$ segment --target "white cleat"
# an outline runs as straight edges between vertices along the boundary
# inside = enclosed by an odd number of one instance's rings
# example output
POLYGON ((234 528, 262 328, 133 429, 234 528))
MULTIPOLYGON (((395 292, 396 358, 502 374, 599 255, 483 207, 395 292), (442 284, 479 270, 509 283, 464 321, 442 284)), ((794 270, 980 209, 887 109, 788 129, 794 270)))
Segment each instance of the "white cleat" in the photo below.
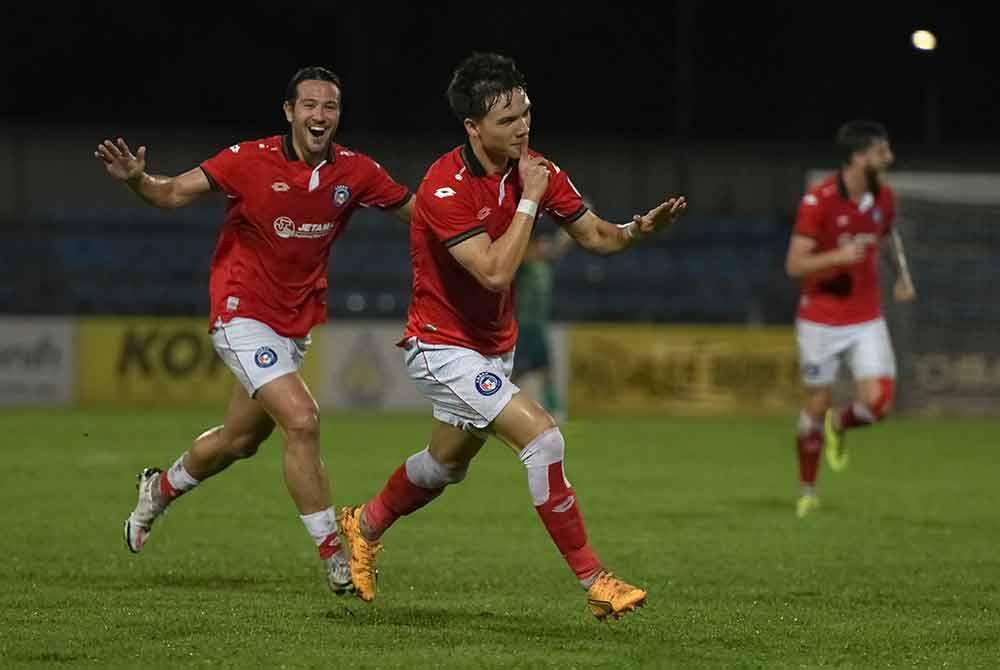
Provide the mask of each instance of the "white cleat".
POLYGON ((160 499, 159 484, 159 477, 163 470, 156 468, 145 468, 137 477, 138 502, 134 510, 124 522, 124 539, 129 550, 133 553, 140 553, 151 531, 152 523, 167 509, 160 499))
POLYGON ((339 596, 354 593, 355 589, 352 579, 350 565, 348 561, 335 555, 323 561, 327 571, 327 578, 329 587, 333 593, 339 596))

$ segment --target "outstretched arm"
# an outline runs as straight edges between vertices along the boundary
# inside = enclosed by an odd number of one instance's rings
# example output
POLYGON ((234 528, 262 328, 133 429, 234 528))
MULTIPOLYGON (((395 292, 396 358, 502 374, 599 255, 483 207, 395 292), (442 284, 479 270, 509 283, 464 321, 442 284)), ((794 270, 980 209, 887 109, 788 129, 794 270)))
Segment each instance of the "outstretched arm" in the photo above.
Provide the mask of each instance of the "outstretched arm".
POLYGON ((134 156, 123 138, 118 138, 116 142, 107 139, 99 145, 94 153, 95 157, 103 162, 108 173, 113 177, 124 182, 138 195, 151 205, 163 208, 176 208, 186 205, 205 192, 211 190, 211 184, 201 168, 195 168, 175 177, 150 175, 145 172, 146 146, 140 146, 134 156))
POLYGON ((683 214, 687 206, 686 200, 682 195, 669 198, 652 209, 644 215, 634 215, 631 222, 623 224, 615 224, 605 221, 589 210, 577 220, 563 227, 565 231, 583 248, 594 253, 605 255, 621 252, 627 248, 634 242, 658 230, 668 227, 683 214))

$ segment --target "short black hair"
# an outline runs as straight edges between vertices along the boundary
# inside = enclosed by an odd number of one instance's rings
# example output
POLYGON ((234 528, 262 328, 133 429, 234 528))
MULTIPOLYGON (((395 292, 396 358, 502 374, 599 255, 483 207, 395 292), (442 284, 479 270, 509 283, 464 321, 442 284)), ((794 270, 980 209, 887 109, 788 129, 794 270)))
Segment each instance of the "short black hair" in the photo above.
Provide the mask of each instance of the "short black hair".
POLYGON ((313 80, 326 81, 334 84, 342 93, 342 86, 340 78, 330 69, 320 66, 309 66, 299 69, 293 76, 286 87, 285 101, 294 106, 298 92, 297 88, 300 83, 307 80, 313 80))
POLYGON ((508 105, 515 89, 526 90, 526 78, 517 68, 513 59, 494 53, 474 53, 459 64, 455 71, 446 93, 451 109, 460 122, 468 118, 477 121, 485 117, 491 108, 503 97, 508 105))
POLYGON ((869 120, 854 120, 846 123, 839 128, 836 137, 836 143, 840 151, 841 157, 844 164, 850 163, 853 154, 867 150, 876 140, 888 140, 889 136, 886 127, 880 123, 869 120))

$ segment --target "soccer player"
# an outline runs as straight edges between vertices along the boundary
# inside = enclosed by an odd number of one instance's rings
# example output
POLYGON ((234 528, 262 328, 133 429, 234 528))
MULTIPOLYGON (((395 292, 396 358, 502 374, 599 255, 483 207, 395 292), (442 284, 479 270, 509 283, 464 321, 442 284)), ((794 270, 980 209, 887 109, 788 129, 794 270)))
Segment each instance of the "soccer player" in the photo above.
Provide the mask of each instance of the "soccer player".
POLYGON ((589 607, 596 618, 618 617, 644 603, 647 591, 626 583, 607 570, 588 542, 577 496, 563 472, 564 439, 552 415, 510 381, 517 330, 512 282, 522 261, 538 214, 545 210, 585 249, 602 255, 624 251, 655 230, 666 227, 686 209, 685 199, 672 197, 624 225, 609 224, 587 209, 565 171, 529 148, 531 108, 525 79, 510 58, 495 54, 474 54, 457 67, 447 91, 450 106, 466 131, 467 141, 439 158, 427 172, 417 194, 411 226, 412 296, 402 346, 409 375, 433 405, 434 424, 427 447, 409 458, 394 471, 381 491, 364 505, 340 509, 340 525, 351 547, 351 566, 358 597, 368 602, 375 597, 376 557, 382 546, 378 538, 400 517, 412 513, 434 500, 447 485, 462 482, 471 462, 491 433, 514 449, 527 471, 528 486, 536 511, 558 549, 587 593, 589 607))
POLYGON ((240 459, 252 457, 277 424, 284 435, 284 478, 289 492, 325 566, 329 587, 337 594, 353 591, 347 557, 340 541, 327 475, 320 454, 320 422, 317 404, 298 371, 310 340, 309 329, 325 320, 328 252, 358 207, 373 206, 390 211, 408 224, 412 208, 413 195, 370 158, 333 142, 341 114, 341 82, 333 72, 320 66, 300 69, 288 83, 283 109, 290 128, 289 133, 235 144, 183 174, 169 177, 146 174, 146 147, 139 147, 135 156, 123 139, 103 141, 95 152, 111 176, 123 182, 149 204, 164 208, 181 208, 212 189, 228 197, 224 221, 210 267, 210 331, 214 346, 237 379, 222 424, 206 431, 165 472, 149 467, 138 475, 138 503, 123 525, 126 544, 135 554, 143 549, 155 520, 178 497, 240 459))
POLYGON ((523 260, 516 274, 516 315, 518 326, 518 335, 515 349, 517 353, 512 381, 523 389, 532 383, 540 384, 542 406, 556 417, 562 414, 549 348, 549 329, 553 284, 553 263, 564 254, 573 243, 573 239, 561 229, 554 234, 534 237, 530 240, 523 260))
MULTIPOLYGON (((894 193, 884 179, 894 157, 886 129, 872 121, 852 121, 839 128, 836 140, 843 162, 839 171, 810 188, 802 199, 787 254, 786 269, 791 277, 802 280, 796 320, 796 333, 805 400, 798 419, 797 444, 801 490, 795 511, 801 519, 820 505, 815 489, 821 451, 825 451, 829 466, 837 473, 849 464, 843 432, 883 420, 892 409, 896 371, 894 354, 882 311, 879 284, 879 253, 882 241, 890 236, 896 209, 894 193), (831 390, 842 360, 846 362, 856 383, 856 400, 842 409, 833 409, 831 390)), ((912 300, 916 294, 908 273, 900 272, 894 286, 894 297, 900 301, 912 300)))

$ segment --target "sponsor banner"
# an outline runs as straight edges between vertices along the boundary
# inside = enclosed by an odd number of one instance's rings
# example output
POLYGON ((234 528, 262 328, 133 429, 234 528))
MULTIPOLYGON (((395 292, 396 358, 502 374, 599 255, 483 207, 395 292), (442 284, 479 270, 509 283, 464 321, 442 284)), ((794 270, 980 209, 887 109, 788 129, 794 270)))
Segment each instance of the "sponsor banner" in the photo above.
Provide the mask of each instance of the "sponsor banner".
POLYGON ((790 327, 747 328, 720 326, 685 327, 605 324, 570 327, 570 413, 576 415, 583 413, 665 413, 686 414, 794 412, 801 398, 794 333, 790 327))
POLYGON ((68 404, 72 397, 74 362, 73 333, 72 322, 63 318, 0 317, 0 406, 59 406, 68 404))
POLYGON ((403 324, 393 321, 340 321, 329 322, 314 333, 314 339, 318 339, 317 334, 322 333, 325 358, 318 390, 318 401, 323 408, 354 409, 430 410, 430 406, 407 375, 403 360, 403 350, 396 346, 402 334, 403 324))
MULTIPOLYGON (((237 381, 215 351, 204 318, 147 318, 103 318, 83 319, 78 322, 77 402, 86 406, 149 407, 211 407, 223 410, 237 381)), ((321 344, 315 336, 303 363, 302 373, 307 382, 316 378, 315 371, 320 368, 321 344)))
POLYGON ((942 352, 928 351, 903 353, 900 373, 900 397, 904 409, 927 414, 996 414, 1000 409, 1000 355, 995 350, 990 352, 964 352, 958 351, 942 352))

